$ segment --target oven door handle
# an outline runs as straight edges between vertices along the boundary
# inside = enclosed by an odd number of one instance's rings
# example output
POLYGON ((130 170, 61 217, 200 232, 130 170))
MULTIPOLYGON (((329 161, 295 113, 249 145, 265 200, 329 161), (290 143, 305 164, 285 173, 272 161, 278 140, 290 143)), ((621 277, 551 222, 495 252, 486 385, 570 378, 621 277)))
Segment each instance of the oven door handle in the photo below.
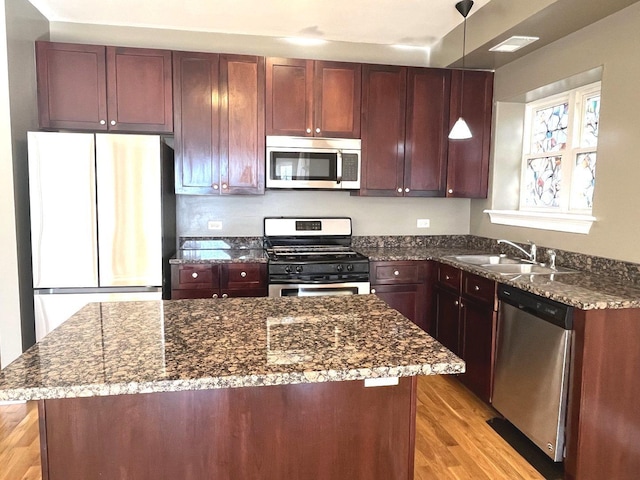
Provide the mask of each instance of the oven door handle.
POLYGON ((344 279, 334 280, 306 280, 302 281, 299 279, 286 279, 274 281, 269 281, 269 285, 277 285, 281 284, 286 285, 292 285, 292 284, 304 286, 305 285, 337 284, 354 283, 358 283, 369 282, 369 278, 364 277, 360 279, 350 279, 346 280, 344 279))

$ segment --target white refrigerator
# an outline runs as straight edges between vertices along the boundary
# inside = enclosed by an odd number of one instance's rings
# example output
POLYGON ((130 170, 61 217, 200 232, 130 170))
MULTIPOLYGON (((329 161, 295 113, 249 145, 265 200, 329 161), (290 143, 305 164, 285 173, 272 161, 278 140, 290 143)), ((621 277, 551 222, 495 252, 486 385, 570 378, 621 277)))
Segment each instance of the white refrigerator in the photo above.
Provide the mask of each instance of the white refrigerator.
POLYGON ((158 135, 96 134, 48 132, 28 132, 29 177, 33 280, 37 342, 87 303, 98 301, 120 301, 170 298, 169 260, 175 252, 175 196, 173 192, 173 152, 158 135))

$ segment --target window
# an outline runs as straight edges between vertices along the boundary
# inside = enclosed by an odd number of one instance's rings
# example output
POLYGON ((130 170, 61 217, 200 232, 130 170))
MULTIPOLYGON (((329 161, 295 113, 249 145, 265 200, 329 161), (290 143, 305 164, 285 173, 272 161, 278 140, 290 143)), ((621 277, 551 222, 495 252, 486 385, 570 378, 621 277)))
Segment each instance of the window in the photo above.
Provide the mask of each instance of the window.
POLYGON ((593 84, 530 103, 526 106, 520 198, 520 210, 541 212, 571 214, 591 214, 595 184, 599 114, 600 108, 600 82, 593 84))

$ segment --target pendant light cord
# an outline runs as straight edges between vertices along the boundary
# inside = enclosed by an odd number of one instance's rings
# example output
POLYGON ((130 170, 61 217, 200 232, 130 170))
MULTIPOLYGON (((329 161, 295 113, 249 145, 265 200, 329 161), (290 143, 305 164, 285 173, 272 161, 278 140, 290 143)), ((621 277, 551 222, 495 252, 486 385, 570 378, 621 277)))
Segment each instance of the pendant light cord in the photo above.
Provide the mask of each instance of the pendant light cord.
POLYGON ((461 82, 460 91, 461 89, 460 100, 460 106, 459 111, 460 113, 460 117, 462 117, 463 108, 464 90, 464 86, 465 64, 466 40, 466 23, 467 19, 465 15, 463 26, 463 52, 462 63, 461 82))

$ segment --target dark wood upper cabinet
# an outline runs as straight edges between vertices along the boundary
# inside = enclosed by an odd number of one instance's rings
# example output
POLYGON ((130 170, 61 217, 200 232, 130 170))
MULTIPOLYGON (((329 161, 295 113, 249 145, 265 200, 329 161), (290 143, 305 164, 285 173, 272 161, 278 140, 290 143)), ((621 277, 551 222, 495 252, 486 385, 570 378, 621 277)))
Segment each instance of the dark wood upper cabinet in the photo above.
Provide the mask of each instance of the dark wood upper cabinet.
POLYGON ((264 61, 263 57, 186 52, 174 52, 176 193, 187 194, 264 194, 264 61))
POLYGON ((441 69, 413 68, 365 64, 363 74, 362 144, 362 177, 360 195, 391 196, 445 196, 447 148, 446 128, 449 116, 450 71, 441 69))
POLYGON ((39 120, 42 129, 66 129, 100 131, 171 133, 173 128, 171 67, 172 63, 172 51, 46 42, 36 42, 39 120))
POLYGON ((447 197, 486 198, 488 189, 489 163, 493 93, 493 72, 464 70, 464 77, 461 70, 452 70, 449 124, 449 130, 458 118, 462 115, 472 132, 472 138, 464 140, 449 140, 447 168, 447 197), (461 96, 463 102, 461 106, 461 96))
POLYGON ((266 130, 268 135, 282 135, 350 138, 360 138, 361 64, 296 59, 268 58, 266 68, 266 130))

